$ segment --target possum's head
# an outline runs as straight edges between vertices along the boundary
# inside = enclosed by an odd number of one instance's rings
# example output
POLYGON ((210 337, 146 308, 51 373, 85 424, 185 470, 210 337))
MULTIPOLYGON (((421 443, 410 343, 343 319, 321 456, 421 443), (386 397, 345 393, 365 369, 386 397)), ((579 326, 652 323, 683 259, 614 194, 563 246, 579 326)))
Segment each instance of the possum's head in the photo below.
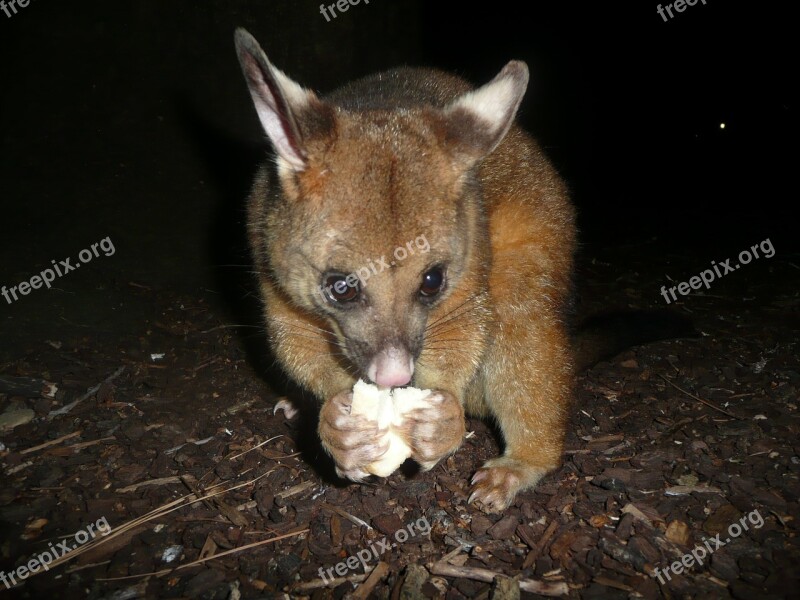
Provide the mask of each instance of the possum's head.
POLYGON ((335 346, 361 377, 383 386, 402 386, 412 381, 415 362, 423 348, 429 316, 460 288, 475 293, 485 286, 485 221, 476 172, 479 162, 500 143, 510 128, 527 84, 527 67, 521 62, 510 62, 490 83, 474 91, 464 91, 440 108, 429 105, 375 108, 370 98, 347 101, 348 108, 321 100, 273 67, 252 35, 241 29, 235 33, 238 56, 260 120, 276 152, 277 168, 272 190, 257 187, 254 193, 271 196, 253 203, 263 213, 249 216, 255 255, 268 263, 261 265, 293 303, 326 319, 336 339, 335 346))

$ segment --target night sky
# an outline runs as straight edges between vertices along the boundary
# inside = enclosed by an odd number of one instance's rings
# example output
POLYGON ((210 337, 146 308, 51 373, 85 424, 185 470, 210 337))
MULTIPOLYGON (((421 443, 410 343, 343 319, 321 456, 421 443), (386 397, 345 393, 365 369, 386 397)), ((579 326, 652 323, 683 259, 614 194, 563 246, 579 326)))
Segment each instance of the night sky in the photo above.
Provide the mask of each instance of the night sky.
POLYGON ((435 23, 426 29, 426 50, 438 65, 476 73, 477 79, 486 79, 506 57, 523 57, 532 67, 532 81, 521 119, 536 134, 568 180, 584 218, 583 231, 593 236, 598 222, 617 231, 624 237, 656 231, 689 245, 702 244, 701 238, 736 238, 756 228, 768 235, 772 225, 793 221, 794 205, 788 179, 798 154, 790 142, 797 133, 796 99, 790 95, 793 67, 789 18, 772 7, 756 9, 753 4, 709 1, 705 6, 699 3, 666 22, 657 14, 657 3, 538 3, 530 18, 505 10, 486 11, 440 10, 435 23), (446 45, 436 34, 447 30, 446 45))

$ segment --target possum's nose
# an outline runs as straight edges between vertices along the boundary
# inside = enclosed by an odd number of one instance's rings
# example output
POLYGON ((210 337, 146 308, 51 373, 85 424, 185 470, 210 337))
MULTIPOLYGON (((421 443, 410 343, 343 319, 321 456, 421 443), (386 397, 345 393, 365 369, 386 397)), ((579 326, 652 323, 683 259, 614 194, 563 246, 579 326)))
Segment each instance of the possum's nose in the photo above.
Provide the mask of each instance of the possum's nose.
POLYGON ((414 362, 410 353, 403 348, 395 346, 389 346, 377 354, 371 362, 367 370, 367 375, 372 382, 380 386, 394 387, 407 385, 411 380, 414 370, 414 362))

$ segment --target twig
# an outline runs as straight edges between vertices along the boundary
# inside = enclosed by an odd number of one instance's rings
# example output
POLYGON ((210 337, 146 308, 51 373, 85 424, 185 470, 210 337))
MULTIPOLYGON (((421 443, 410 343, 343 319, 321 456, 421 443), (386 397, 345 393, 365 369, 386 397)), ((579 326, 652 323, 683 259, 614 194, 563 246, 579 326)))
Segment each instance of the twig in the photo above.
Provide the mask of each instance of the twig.
POLYGON ((336 587, 346 582, 355 583, 360 583, 368 579, 368 575, 375 567, 367 567, 365 574, 355 574, 344 577, 340 577, 323 580, 324 579, 315 579, 308 582, 299 583, 292 587, 292 592, 305 592, 326 587, 336 587))
MULTIPOLYGON (((155 509, 142 516, 129 521, 113 529, 102 537, 97 537, 65 554, 60 556, 49 565, 51 569, 71 560, 84 553, 108 542, 154 519, 163 517, 170 513, 185 507, 197 501, 203 501, 254 483, 273 471, 271 470, 251 480, 209 493, 199 498, 194 494, 188 494, 155 509)), ((287 534, 258 543, 267 543, 267 541, 276 541, 294 534, 287 534)), ((249 545, 216 555, 220 556, 235 551, 243 550, 253 546, 249 545)), ((212 489, 220 487, 221 483, 208 488, 212 489)), ((302 533, 309 530, 308 529, 293 533, 296 534, 302 533)), ((42 573, 38 571, 30 575, 42 573)), ((165 571, 171 572, 172 568, 165 571)))
POLYGON ((65 569, 65 573, 69 574, 90 568, 92 568, 108 564, 112 561, 111 560, 107 560, 97 563, 93 563, 81 565, 76 565, 76 566, 65 569))
POLYGON ((77 404, 91 397, 97 393, 103 384, 109 383, 121 375, 125 369, 125 366, 121 366, 112 374, 100 383, 88 390, 85 394, 69 404, 50 412, 47 417, 49 419, 66 414, 72 410, 77 404))
POLYGON ((208 557, 200 558, 189 563, 183 564, 171 569, 165 569, 160 571, 113 578, 98 578, 97 581, 117 581, 137 578, 151 576, 161 576, 183 569, 202 564, 208 561, 270 543, 309 532, 311 530, 307 528, 278 536, 221 552, 208 557))
POLYGON ((73 437, 80 436, 83 430, 78 430, 60 437, 56 439, 31 447, 21 451, 20 454, 23 455, 31 453, 47 448, 51 446, 56 445, 73 437))
MULTIPOLYGON (((435 575, 440 575, 445 577, 462 578, 480 581, 490 583, 497 577, 504 574, 494 572, 487 569, 472 567, 450 565, 442 562, 432 564, 431 573, 435 575)), ((527 579, 520 579, 519 584, 520 590, 546 596, 561 596, 569 593, 569 588, 567 584, 563 582, 555 583, 550 583, 527 579)))
POLYGON ((438 562, 450 563, 451 560, 456 556, 466 549, 466 546, 460 544, 460 545, 453 550, 447 554, 440 558, 438 562))
POLYGON ((718 407, 712 403, 708 401, 703 399, 698 396, 687 391, 678 386, 664 376, 660 374, 659 375, 663 380, 676 389, 688 396, 717 411, 730 417, 735 419, 740 420, 740 418, 733 414, 723 409, 718 407))
POLYGON ((526 569, 529 568, 540 554, 544 547, 552 537, 558 527, 558 524, 556 520, 552 520, 546 529, 536 545, 532 547, 523 563, 522 569, 526 569))
POLYGON ((285 499, 292 496, 303 492, 312 487, 316 484, 312 481, 307 481, 302 483, 301 483, 281 491, 275 494, 275 497, 285 499))
POLYGON ((381 560, 375 567, 367 578, 351 595, 352 600, 367 600, 376 586, 389 572, 389 565, 381 560))
POLYGON ((16 473, 34 464, 34 461, 26 461, 13 467, 9 468, 5 471, 6 475, 11 475, 16 473))
MULTIPOLYGON (((237 509, 229 505, 219 497, 203 503, 213 510, 215 508, 234 525, 240 527, 245 527, 250 523, 247 519, 237 511, 237 509)), ((197 487, 197 480, 193 477, 187 475, 182 477, 182 480, 188 489, 194 492, 199 498, 203 492, 197 487)))
POLYGON ((277 435, 266 440, 249 449, 229 457, 229 461, 239 457, 268 443, 273 440, 284 436, 280 435, 277 435))
POLYGON ((340 508, 324 502, 320 503, 321 508, 322 507, 332 511, 344 518, 350 521, 359 527, 363 526, 370 530, 374 529, 370 525, 363 520, 341 509, 340 508))
MULTIPOLYGON (((688 417, 678 421, 674 423, 661 433, 658 437, 670 437, 674 433, 681 429, 683 426, 694 422, 696 419, 688 417)), ((705 418, 706 416, 705 414, 700 418, 705 418)))
POLYGON ((167 477, 159 478, 140 482, 115 490, 115 493, 126 493, 136 491, 139 487, 158 486, 175 483, 184 483, 180 476, 169 476, 167 477))
POLYGON ((59 455, 68 452, 76 452, 79 450, 107 441, 116 440, 116 436, 111 436, 109 437, 101 438, 71 445, 60 448, 53 449, 48 451, 47 454, 54 454, 59 455))

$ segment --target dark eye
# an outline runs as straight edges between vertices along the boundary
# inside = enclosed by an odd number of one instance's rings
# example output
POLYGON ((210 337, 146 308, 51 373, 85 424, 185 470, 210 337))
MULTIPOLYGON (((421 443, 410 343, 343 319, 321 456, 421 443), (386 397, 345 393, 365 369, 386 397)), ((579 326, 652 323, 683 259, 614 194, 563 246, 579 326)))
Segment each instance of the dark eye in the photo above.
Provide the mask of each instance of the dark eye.
POLYGON ((423 276, 419 292, 422 297, 431 298, 441 292, 445 279, 443 269, 440 267, 435 267, 427 271, 423 276))
POLYGON ((331 301, 337 303, 347 303, 352 302, 358 299, 360 295, 360 291, 359 280, 352 276, 346 276, 339 274, 335 274, 325 277, 323 287, 325 293, 324 296, 331 301))

